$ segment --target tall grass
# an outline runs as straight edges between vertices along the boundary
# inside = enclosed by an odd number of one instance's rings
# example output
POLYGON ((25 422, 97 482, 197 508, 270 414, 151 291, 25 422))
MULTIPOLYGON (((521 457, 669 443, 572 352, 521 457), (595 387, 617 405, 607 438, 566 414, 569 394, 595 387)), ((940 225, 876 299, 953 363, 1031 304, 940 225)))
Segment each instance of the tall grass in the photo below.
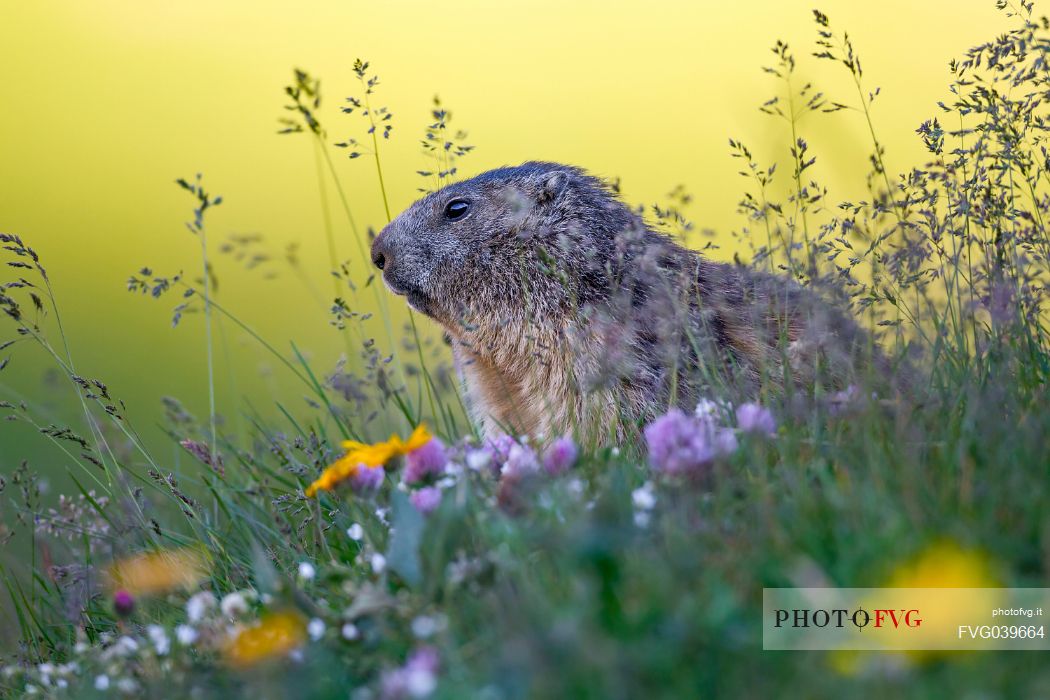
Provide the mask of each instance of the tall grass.
MULTIPOLYGON (((84 696, 115 692, 153 696, 407 697, 411 695, 523 697, 950 695, 1040 696, 1050 687, 1050 673, 1037 655, 899 656, 761 652, 761 589, 773 586, 874 586, 898 579, 936 551, 945 586, 1046 586, 1050 559, 1048 480, 1050 336, 1046 307, 1050 248, 1045 222, 1050 201, 1050 157, 1046 149, 1048 23, 1016 7, 1016 28, 952 62, 951 98, 916 128, 930 159, 895 175, 878 133, 877 99, 850 38, 818 11, 813 49, 798 54, 782 41, 774 46, 776 92, 760 108, 790 128, 785 153, 757 154, 735 137, 730 143, 749 188, 739 204, 738 257, 815 288, 865 321, 897 367, 915 367, 914 396, 901 404, 870 397, 864 388, 778 408, 775 437, 739 431, 739 447, 715 460, 700 480, 684 480, 659 472, 639 443, 589 449, 563 474, 520 471, 539 445, 520 438, 483 446, 464 424, 465 413, 441 353, 411 325, 399 349, 384 294, 362 268, 369 259, 320 121, 320 82, 297 70, 286 128, 314 139, 322 197, 333 186, 359 250, 357 264, 338 260, 326 201, 322 201, 334 299, 325 302, 348 353, 330 374, 313 367, 295 345, 283 350, 209 295, 210 267, 202 217, 214 200, 196 183, 180 182, 197 200, 192 228, 201 238, 203 278, 198 282, 143 269, 129 279, 129 289, 160 299, 179 289, 174 323, 196 304, 232 324, 275 358, 311 397, 311 409, 249 407, 249 437, 241 441, 219 427, 209 359, 209 417, 200 421, 173 399, 166 400, 166 431, 201 465, 179 471, 141 440, 122 404, 102 381, 78 375, 41 256, 16 235, 0 235, 10 272, 0 296, 15 342, 34 344, 53 360, 83 409, 83 420, 55 426, 40 402, 3 400, 0 409, 55 444, 79 493, 45 505, 31 464, 0 479, 5 497, 2 575, 12 624, 0 684, 6 693, 84 696), (448 447, 443 473, 352 486, 351 494, 305 497, 303 489, 340 455, 340 439, 378 440, 424 421, 439 432, 448 447), (834 203, 832 183, 819 183, 806 134, 816 119, 859 119, 870 133, 866 200, 834 203), (132 608, 114 596, 110 567, 142 552, 206 551, 208 565, 189 588, 135 593, 132 608), (801 59, 849 72, 855 93, 838 99, 794 78, 801 59), (371 320, 342 299, 371 285, 383 324, 385 346, 371 337, 371 320), (264 661, 244 671, 245 651, 229 641, 254 625, 267 632, 264 661), (421 506, 426 488, 440 492, 440 506, 421 506), (792 165, 787 179, 771 164, 786 156, 792 165)), ((437 103, 423 137, 426 189, 451 181, 470 146, 448 127, 450 114, 437 103)), ((365 115, 367 149, 351 138, 337 145, 371 158, 390 219, 379 147, 390 134, 390 113, 374 104, 375 76, 359 61, 354 69, 363 90, 346 108, 365 115)), ((654 225, 688 236, 684 191, 676 190, 670 204, 653 208, 654 225)))

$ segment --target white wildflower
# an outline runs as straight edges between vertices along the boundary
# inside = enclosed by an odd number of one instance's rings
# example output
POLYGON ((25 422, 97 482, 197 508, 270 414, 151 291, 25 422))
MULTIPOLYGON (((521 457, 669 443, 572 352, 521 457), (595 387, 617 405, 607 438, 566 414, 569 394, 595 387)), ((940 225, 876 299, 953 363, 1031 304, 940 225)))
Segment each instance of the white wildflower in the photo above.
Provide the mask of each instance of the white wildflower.
POLYGON ((314 566, 308 562, 301 562, 298 567, 298 574, 299 578, 305 581, 310 581, 314 579, 316 575, 316 570, 314 566))
POLYGON ((437 680, 434 673, 428 669, 418 668, 410 668, 407 674, 407 689, 410 696, 416 698, 423 698, 428 696, 433 692, 437 685, 437 680))
POLYGON ((319 641, 324 635, 326 628, 325 622, 319 618, 312 618, 307 625, 307 631, 312 641, 319 641))
POLYGON ((215 596, 209 591, 202 591, 189 598, 186 604, 186 612, 188 620, 192 625, 201 622, 207 615, 212 610, 216 607, 217 602, 215 596))
POLYGON ((152 624, 147 626, 147 632, 154 646, 156 652, 158 656, 165 656, 170 650, 170 639, 165 629, 161 625, 152 624))
POLYGON ((473 471, 480 471, 488 467, 492 460, 492 455, 488 450, 482 449, 475 449, 467 452, 466 457, 467 467, 473 471))
POLYGON ((186 646, 192 645, 199 637, 197 630, 191 626, 187 625, 180 625, 175 628, 176 638, 181 645, 186 646))
POLYGON ((414 635, 420 639, 426 639, 445 629, 447 625, 447 620, 441 615, 435 615, 431 616, 424 615, 414 618, 411 624, 411 628, 414 635))
POLYGON ((363 528, 360 524, 355 522, 347 530, 347 536, 354 541, 360 541, 364 536, 364 532, 363 528))
POLYGON ((345 623, 341 629, 341 633, 344 639, 351 641, 358 639, 360 635, 358 628, 352 623, 345 623))
POLYGON ((695 416, 701 419, 705 419, 717 422, 722 418, 732 411, 732 404, 722 400, 712 400, 705 398, 701 398, 697 405, 695 412, 695 416))
POLYGON ((104 662, 114 658, 125 657, 131 655, 139 649, 139 645, 137 641, 128 636, 122 636, 112 645, 105 650, 100 656, 104 662))
POLYGON ((248 613, 250 608, 249 603, 249 597, 254 598, 254 593, 250 591, 243 592, 238 591, 230 593, 223 597, 220 607, 222 614, 228 618, 236 618, 244 615, 248 613))
POLYGON ((651 482, 647 482, 642 486, 632 491, 632 501, 635 508, 646 511, 650 510, 656 505, 656 499, 651 482))

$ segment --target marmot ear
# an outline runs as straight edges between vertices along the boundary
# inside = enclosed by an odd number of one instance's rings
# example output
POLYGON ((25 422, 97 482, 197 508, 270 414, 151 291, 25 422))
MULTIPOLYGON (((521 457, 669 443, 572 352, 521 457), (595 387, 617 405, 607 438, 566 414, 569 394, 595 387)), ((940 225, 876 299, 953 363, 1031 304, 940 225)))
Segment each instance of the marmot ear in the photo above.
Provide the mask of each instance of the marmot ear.
POLYGON ((542 204, 557 202, 566 190, 570 181, 570 175, 562 171, 554 171, 543 176, 537 196, 537 203, 542 204))

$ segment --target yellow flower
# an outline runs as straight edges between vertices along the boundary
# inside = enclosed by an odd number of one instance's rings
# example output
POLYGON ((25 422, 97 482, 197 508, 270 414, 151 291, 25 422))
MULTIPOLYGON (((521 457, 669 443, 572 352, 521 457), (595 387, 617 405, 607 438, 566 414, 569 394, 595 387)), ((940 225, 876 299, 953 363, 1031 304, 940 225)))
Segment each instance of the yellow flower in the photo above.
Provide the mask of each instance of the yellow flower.
POLYGON ((332 490, 337 484, 356 475, 361 467, 374 468, 381 467, 396 456, 404 455, 424 445, 433 438, 424 424, 419 424, 407 440, 402 441, 400 437, 394 434, 386 441, 370 444, 352 440, 345 441, 340 445, 347 451, 345 455, 328 467, 305 491, 306 497, 314 497, 319 490, 332 490))
POLYGON ((282 657, 303 644, 306 638, 306 626, 303 617, 295 611, 281 611, 265 615, 253 626, 243 629, 227 643, 224 649, 224 657, 229 665, 239 668, 248 668, 260 662, 282 657))
POLYGON ((942 540, 931 545, 914 558, 895 569, 886 587, 907 588, 991 588, 998 587, 1000 583, 994 574, 988 557, 977 550, 965 549, 956 543, 949 540, 942 540))
MULTIPOLYGON (((950 609, 961 607, 967 610, 990 610, 1000 603, 997 591, 1001 582, 994 572, 992 560, 979 550, 964 548, 954 541, 943 539, 932 543, 913 557, 898 565, 882 586, 886 588, 931 589, 928 595, 916 590, 910 599, 912 606, 928 613, 944 607, 950 609), (939 589, 946 588, 979 589, 945 599, 939 589)), ((962 651, 918 650, 871 652, 843 650, 832 651, 829 659, 833 668, 843 675, 852 676, 891 668, 902 669, 925 663, 931 660, 966 653, 962 651)), ((930 639, 925 628, 911 632, 910 643, 930 639)))
POLYGON ((192 548, 141 553, 130 556, 113 563, 109 569, 110 586, 115 590, 124 590, 135 596, 140 596, 161 593, 180 588, 189 589, 193 587, 207 576, 207 557, 201 550, 192 548))

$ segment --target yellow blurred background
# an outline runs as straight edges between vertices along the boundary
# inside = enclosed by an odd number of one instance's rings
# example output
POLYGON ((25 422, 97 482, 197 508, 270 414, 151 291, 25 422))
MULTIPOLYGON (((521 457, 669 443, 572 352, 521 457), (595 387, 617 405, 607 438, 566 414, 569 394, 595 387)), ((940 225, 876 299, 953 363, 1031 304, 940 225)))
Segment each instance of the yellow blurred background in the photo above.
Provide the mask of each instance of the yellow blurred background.
MULTIPOLYGON (((722 242, 743 222, 735 207, 746 185, 726 145, 729 136, 744 140, 763 163, 785 159, 790 138, 786 123, 761 114, 756 107, 782 88, 760 68, 775 61, 770 49, 777 39, 788 41, 799 60, 798 83, 811 80, 835 100, 858 104, 845 69, 813 59, 815 31, 810 2, 758 0, 749 3, 548 1, 352 2, 38 0, 0 5, 4 107, 0 112, 0 231, 19 234, 42 255, 58 295, 79 371, 106 380, 146 432, 158 420, 160 395, 178 395, 199 417, 207 414, 205 360, 200 314, 171 329, 172 295, 159 302, 125 292, 127 276, 147 264, 159 273, 199 274, 199 244, 183 226, 193 202, 173 181, 203 171, 207 188, 226 200, 208 219, 213 251, 230 233, 260 233, 279 277, 271 280, 215 253, 219 300, 283 351, 293 339, 325 371, 344 349, 326 310, 282 261, 286 245, 298 242, 303 266, 326 299, 330 288, 313 147, 306 135, 276 136, 294 66, 321 77, 324 100, 320 114, 331 141, 364 136, 363 120, 337 112, 345 96, 361 94, 351 66, 360 56, 382 79, 374 101, 394 112, 392 138, 380 146, 393 212, 409 205, 425 182, 414 172, 427 166, 418 146, 437 93, 477 150, 461 162, 461 175, 531 159, 559 160, 622 179, 624 196, 634 204, 658 201, 680 183, 697 197, 687 212, 700 228, 713 228, 722 242)), ((922 161, 925 153, 913 130, 947 97, 948 60, 1011 24, 990 0, 940 2, 826 0, 820 4, 838 31, 847 28, 863 61, 867 86, 883 88, 873 112, 891 172, 922 161)), ((862 195, 870 143, 862 116, 844 113, 806 116, 799 127, 819 159, 817 172, 834 201, 862 195)), ((217 358, 220 411, 233 416, 244 408, 243 395, 257 405, 300 405, 303 388, 288 381, 262 350, 225 325, 226 349, 217 358)), ((67 385, 42 383, 42 354, 23 342, 0 377, 0 399, 29 395, 41 403, 44 422, 74 417, 62 407, 75 405, 67 385)), ((358 223, 377 228, 386 223, 373 163, 332 149, 358 223)), ((9 470, 30 435, 22 428, 0 423, 0 469, 9 470)), ((337 205, 331 208, 340 257, 353 257, 357 249, 337 205)), ((405 318, 400 300, 390 299, 397 329, 405 318)))

